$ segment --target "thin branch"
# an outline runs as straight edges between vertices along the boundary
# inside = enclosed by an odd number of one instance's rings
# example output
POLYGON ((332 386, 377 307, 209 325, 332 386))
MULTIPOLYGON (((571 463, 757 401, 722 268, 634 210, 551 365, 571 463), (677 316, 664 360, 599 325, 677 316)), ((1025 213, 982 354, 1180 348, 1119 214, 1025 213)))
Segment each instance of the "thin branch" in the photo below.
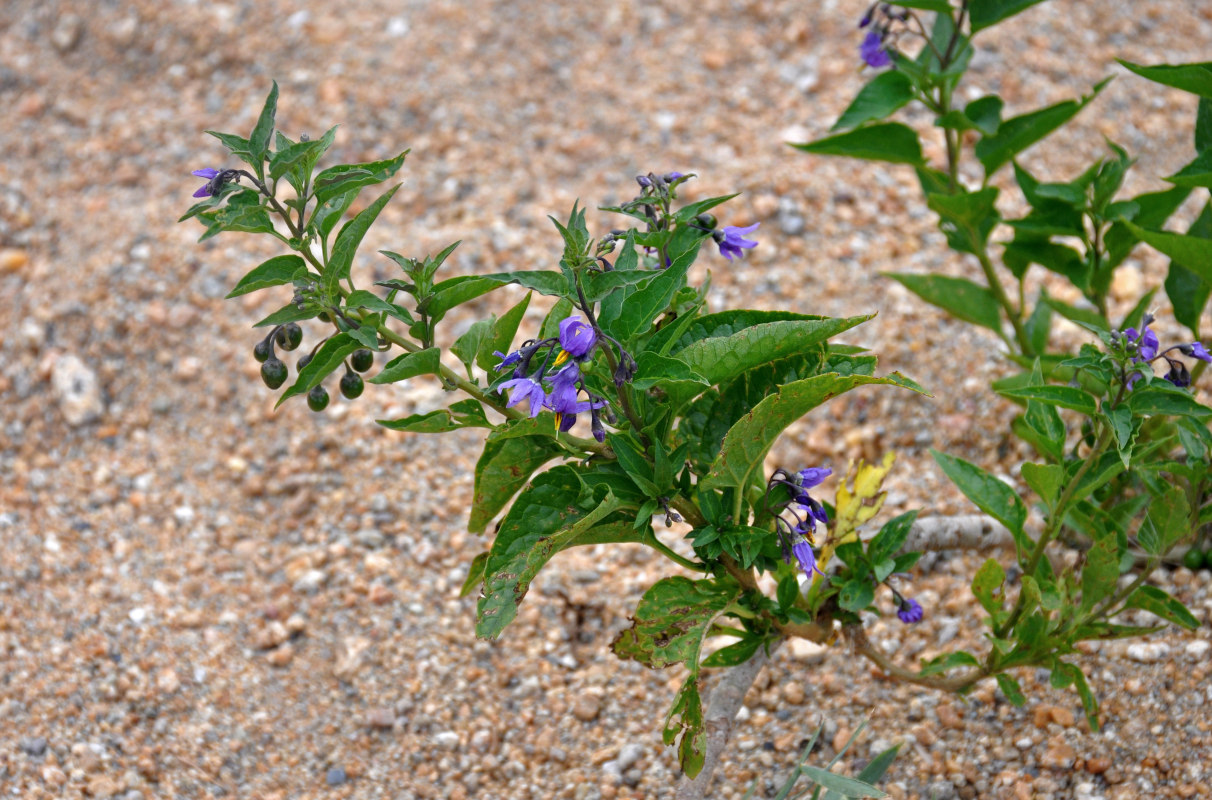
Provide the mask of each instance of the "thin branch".
POLYGON ((864 629, 858 626, 846 626, 844 632, 855 652, 867 658, 887 674, 901 680, 930 688, 948 691, 958 691, 972 685, 987 676, 986 672, 979 668, 973 667, 952 678, 935 675, 923 676, 914 671, 895 665, 881 652, 871 644, 864 629))
POLYGON ((747 661, 727 671, 710 695, 708 708, 704 719, 707 741, 703 767, 694 780, 681 782, 676 794, 676 800, 702 800, 713 795, 708 794, 713 775, 733 729, 736 716, 750 687, 775 650, 781 645, 781 641, 775 641, 769 645, 769 653, 762 647, 747 661))

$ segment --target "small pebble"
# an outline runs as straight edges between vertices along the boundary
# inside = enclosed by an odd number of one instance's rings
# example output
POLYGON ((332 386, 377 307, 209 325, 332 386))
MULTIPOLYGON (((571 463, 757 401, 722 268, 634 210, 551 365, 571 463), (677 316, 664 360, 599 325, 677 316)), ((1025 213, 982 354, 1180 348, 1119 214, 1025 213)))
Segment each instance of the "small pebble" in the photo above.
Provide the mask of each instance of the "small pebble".
POLYGON ((332 786, 339 786, 345 783, 347 779, 346 771, 340 767, 333 767, 328 770, 325 777, 327 785, 332 786))

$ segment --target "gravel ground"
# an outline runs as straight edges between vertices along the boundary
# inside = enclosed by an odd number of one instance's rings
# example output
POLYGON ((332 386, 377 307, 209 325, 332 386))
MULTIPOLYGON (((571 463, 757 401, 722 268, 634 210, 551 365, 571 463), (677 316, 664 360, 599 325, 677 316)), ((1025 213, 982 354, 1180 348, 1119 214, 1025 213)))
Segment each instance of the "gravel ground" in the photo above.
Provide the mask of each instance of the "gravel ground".
MULTIPOLYGON (((981 388, 1006 370, 991 338, 943 318, 877 274, 880 269, 959 272, 971 267, 945 251, 907 170, 809 157, 782 144, 822 135, 856 90, 857 0, 596 4, 402 0, 336 4, 9 0, 0 13, 0 425, 0 797, 670 798, 677 764, 659 740, 660 720, 682 676, 615 661, 607 645, 663 565, 636 549, 564 554, 545 572, 501 642, 474 640, 474 600, 457 597, 467 562, 484 544, 463 530, 478 437, 393 435, 372 421, 436 407, 445 398, 431 383, 373 389, 318 416, 294 402, 275 414, 252 357, 249 324, 288 298, 221 300, 240 275, 275 251, 237 233, 197 246, 198 226, 174 224, 197 185, 189 170, 220 164, 220 148, 202 129, 248 131, 273 78, 282 84, 279 127, 295 134, 342 124, 333 159, 381 159, 411 146, 402 187, 367 246, 419 255, 461 238, 454 273, 553 264, 560 245, 545 216, 626 198, 641 171, 697 171, 690 198, 743 190, 721 216, 723 224, 762 222, 761 243, 741 265, 710 258, 718 304, 879 316, 850 336, 934 391, 933 400, 872 390, 824 410, 792 430, 773 457, 790 468, 899 451, 887 512, 962 513, 971 510, 931 464, 930 446, 966 457, 1013 478, 1025 453, 1006 429, 1012 411, 981 388)), ((1091 734, 1073 695, 1048 689, 1046 675, 1020 674, 1031 701, 1017 710, 987 686, 963 700, 885 681, 839 648, 786 647, 753 688, 717 797, 735 798, 756 778, 763 797, 823 715, 822 764, 865 718, 871 722, 843 769, 853 771, 890 742, 906 743, 885 787, 894 798, 1212 797, 1209 660, 1212 577, 1178 568, 1156 579, 1191 605, 1204 627, 1087 649, 1105 728, 1091 734)), ((1033 170, 1075 174, 1112 136, 1140 158, 1127 190, 1147 190, 1189 160, 1194 101, 1129 75, 1113 61, 1204 61, 1212 30, 1210 3, 1053 0, 987 36, 971 82, 1002 92, 1012 113, 1080 94, 1107 73, 1119 76, 1078 122, 1026 156, 1033 170)), ((915 578, 928 620, 912 629, 875 622, 871 639, 906 663, 946 646, 982 646, 965 581, 978 557, 950 553, 915 578)), ((1142 250, 1116 283, 1115 301, 1125 307, 1164 274, 1165 261, 1142 250)), ((388 276, 385 260, 367 255, 356 269, 388 276)), ((490 305, 451 318, 452 336, 490 305)), ((591 228, 613 224, 594 211, 591 228)))

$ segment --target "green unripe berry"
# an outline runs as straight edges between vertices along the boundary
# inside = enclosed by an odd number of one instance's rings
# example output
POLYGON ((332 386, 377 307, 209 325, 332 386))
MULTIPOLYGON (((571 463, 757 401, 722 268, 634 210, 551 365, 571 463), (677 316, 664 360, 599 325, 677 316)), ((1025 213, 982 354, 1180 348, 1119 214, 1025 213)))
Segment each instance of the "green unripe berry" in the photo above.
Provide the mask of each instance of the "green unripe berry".
POLYGON ((315 412, 321 412, 328 406, 330 398, 327 390, 321 385, 317 385, 308 392, 307 398, 307 402, 310 409, 315 412))
POLYGON ((363 379, 355 373, 351 372, 346 372, 340 381, 340 390, 343 396, 349 399, 355 399, 363 393, 364 387, 363 379))
POLYGON ((1203 552, 1197 547, 1193 547, 1186 552, 1182 560, 1183 565, 1189 569, 1194 570, 1200 569, 1204 564, 1205 557, 1203 552))
POLYGON ((317 318, 322 322, 327 323, 331 323, 332 319, 328 312, 321 311, 317 314, 317 318))
POLYGON ((285 364, 279 358, 273 357, 265 361, 261 368, 261 376, 264 383, 271 389, 277 390, 286 380, 288 375, 288 370, 285 364))
POLYGON ((716 218, 714 215, 707 213, 696 215, 695 221, 700 227, 710 230, 714 230, 718 223, 716 218))
POLYGON ((296 349, 301 343, 303 337, 302 328, 297 324, 292 322, 284 325, 279 329, 275 338, 276 343, 285 350, 292 351, 296 349))
POLYGON ((254 347, 253 354, 257 362, 264 363, 272 356, 274 352, 272 344, 268 338, 258 342, 254 347))
POLYGON ((366 349, 359 349, 354 351, 350 358, 350 362, 353 369, 358 372, 364 372, 368 370, 373 366, 374 356, 370 350, 366 349))
POLYGON ((314 354, 309 353, 301 357, 300 358, 297 363, 297 370, 302 371, 313 358, 314 354))

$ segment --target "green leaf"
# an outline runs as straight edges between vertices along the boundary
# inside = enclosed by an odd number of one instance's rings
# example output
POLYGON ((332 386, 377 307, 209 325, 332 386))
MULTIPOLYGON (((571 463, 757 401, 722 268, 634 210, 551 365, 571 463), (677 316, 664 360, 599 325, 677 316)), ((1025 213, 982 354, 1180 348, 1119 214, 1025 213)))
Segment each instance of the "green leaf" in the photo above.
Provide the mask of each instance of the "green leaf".
POLYGON ((918 165, 924 163, 917 134, 909 127, 900 123, 877 123, 808 143, 791 145, 801 151, 823 155, 836 155, 894 163, 904 163, 918 165))
POLYGON ((1000 218, 994 205, 999 191, 996 187, 988 187, 976 192, 961 191, 953 194, 936 192, 927 194, 928 207, 940 215, 939 227, 947 237, 949 246, 961 252, 976 254, 984 252, 988 236, 1000 218))
POLYGON ((696 671, 685 680, 667 716, 663 736, 666 745, 672 744, 680 734, 678 750, 679 763, 685 775, 691 779, 699 773, 703 766, 707 744, 707 737, 704 721, 696 671))
POLYGON ((394 158, 367 163, 339 165, 324 170, 317 174, 313 182, 316 202, 322 204, 341 195, 351 194, 350 203, 361 188, 381 183, 394 175, 402 166, 409 151, 405 150, 394 158))
POLYGON ((326 292, 331 296, 335 296, 340 281, 349 277, 355 253, 365 234, 379 214, 399 188, 399 184, 384 193, 373 203, 357 215, 340 230, 325 268, 323 279, 326 292))
POLYGON ((621 505, 610 493, 599 503, 587 502, 583 495, 584 486, 573 467, 559 466, 536 477, 518 497, 499 525, 485 568, 484 592, 477 605, 476 635, 481 638, 496 638, 516 615, 520 604, 539 570, 557 553, 572 546, 616 542, 639 541, 639 535, 627 520, 600 525, 621 505))
POLYGON ((287 147, 279 149, 270 157, 270 179, 276 180, 296 166, 301 167, 306 174, 323 153, 330 147, 334 140, 337 128, 333 126, 320 139, 289 144, 287 147))
POLYGON ((1195 149, 1199 153, 1212 149, 1212 98, 1201 97, 1198 104, 1194 136, 1195 149))
POLYGON ((847 611, 858 612, 868 607, 874 601, 874 588, 870 579, 863 576, 863 578, 852 578, 844 583, 838 595, 838 604, 847 611))
POLYGON ((1003 568, 996 559, 990 558, 982 564, 975 574, 971 584, 971 591, 986 612, 992 615, 1002 610, 1005 598, 1004 585, 1006 576, 1003 568))
POLYGON ((996 298, 988 289, 966 279, 940 275, 921 275, 905 273, 882 273, 886 276, 894 279, 927 302, 939 307, 961 320, 997 331, 1001 331, 1001 310, 996 298))
POLYGON ((565 296, 570 290, 567 278, 560 272, 549 270, 522 270, 513 272, 496 273, 484 276, 477 276, 474 280, 492 283, 494 287, 514 283, 544 295, 559 297, 565 296))
POLYGON ((1206 283, 1212 284, 1212 240, 1198 235, 1188 235, 1157 231, 1146 230, 1130 222, 1125 222, 1128 229, 1140 239, 1164 254, 1179 262, 1206 283))
POLYGON ((708 475, 699 483, 700 489, 709 489, 733 487, 743 490, 748 487, 755 471, 761 469, 765 455, 782 430, 818 405, 859 385, 883 384, 900 386, 920 391, 918 387, 907 382, 897 372, 887 378, 880 378, 858 375, 842 376, 835 374, 826 374, 783 385, 759 403, 750 414, 738 421, 728 432, 708 475))
POLYGON ((1149 80, 1186 91, 1204 98, 1212 99, 1212 62, 1184 64, 1178 65, 1163 64, 1148 66, 1137 64, 1118 58, 1119 63, 1131 71, 1149 80))
POLYGON ((451 345, 450 350, 464 365, 470 379, 473 372, 473 365, 485 342, 489 340, 492 328, 496 320, 493 315, 488 319, 482 319, 475 322, 451 345))
POLYGON ((1007 265, 1017 275, 1022 275, 1027 265, 1036 264, 1065 277, 1079 289, 1087 291, 1090 284, 1090 267, 1080 253, 1071 247, 1053 242, 1016 239, 1005 246, 1004 255, 1007 265))
POLYGON ((702 661, 701 666, 708 668, 724 668, 736 666, 749 660, 757 650, 764 642, 763 638, 756 636, 751 636, 720 649, 710 655, 702 661))
POLYGON ((278 236, 272 220, 257 193, 250 190, 240 190, 227 195, 227 205, 201 212, 196 216, 209 228, 198 241, 203 241, 223 231, 258 233, 267 233, 278 236))
POLYGON ((709 381, 690 367, 687 363, 679 358, 663 356, 646 350, 637 357, 637 370, 631 384, 636 391, 643 391, 668 381, 689 381, 704 386, 709 385, 709 381))
POLYGON ((1181 602, 1161 589, 1142 583, 1126 601, 1125 608, 1139 608, 1150 612, 1162 619, 1189 630, 1195 630, 1199 628, 1199 622, 1181 602))
POLYGON ((1157 381, 1144 388, 1137 388, 1129 397, 1127 401, 1129 407, 1136 415, 1149 416, 1159 415, 1170 416, 1188 416, 1204 422, 1212 416, 1212 410, 1200 404, 1186 391, 1178 388, 1165 388, 1170 385, 1157 381))
POLYGON ((481 585, 484 579, 484 571, 490 552, 486 550, 476 555, 469 566, 468 570, 468 574, 460 590, 460 598, 467 597, 481 585))
POLYGON ((884 792, 862 781, 837 775, 821 768, 806 765, 801 768, 804 775, 827 790, 838 793, 848 798, 880 798, 888 796, 884 792))
POLYGON ((998 393, 1010 398, 1026 400, 1034 400, 1054 406, 1077 411, 1088 416, 1092 416, 1097 413, 1097 403, 1093 397, 1078 387, 1057 385, 1040 385, 998 389, 998 393))
POLYGON ((1054 507, 1064 480, 1064 468, 1057 464, 1039 464, 1028 462, 1022 465, 1021 474, 1031 489, 1037 493, 1045 505, 1050 509, 1054 507))
POLYGON ((477 358, 477 363, 483 370, 491 375, 495 370, 497 359, 494 352, 510 353, 513 339, 528 307, 532 295, 528 292, 522 299, 492 324, 490 335, 485 338, 477 358))
POLYGON ((304 368, 299 371, 296 381, 280 397, 275 405, 275 409, 289 398, 309 391, 340 366, 345 358, 362 345, 346 333, 337 333, 325 341, 304 368))
POLYGON ((538 468, 564 451, 552 437, 535 435, 507 438, 494 431, 487 439, 475 469, 475 477, 471 511, 468 523, 468 532, 481 534, 494 517, 507 506, 509 501, 526 483, 538 468))
POLYGON ((900 515, 884 524, 876 536, 872 538, 868 546, 868 554, 871 561, 878 564, 895 555, 901 550, 911 531, 917 515, 917 509, 900 515))
POLYGON ((912 81, 902 72, 895 70, 880 72, 876 77, 865 85, 831 129, 833 131, 853 128, 864 123, 883 119, 910 102, 914 97, 912 81))
MULTIPOLYGON (((1175 258, 1171 260, 1165 284, 1166 293, 1174 308, 1174 318, 1192 331, 1193 338, 1199 339, 1200 321, 1212 290, 1212 281, 1201 278, 1200 274, 1190 268, 1180 259, 1175 258)), ((1200 214, 1187 231, 1188 237, 1196 237, 1212 242, 1212 201, 1205 204, 1200 214)), ((1206 102, 1212 107, 1212 101, 1200 101, 1206 102)))
POLYGON ((1164 179, 1177 186, 1212 188, 1212 150, 1199 153, 1196 158, 1185 166, 1177 173, 1164 179))
POLYGON ((941 674, 951 669, 962 666, 980 667, 980 663, 973 655, 964 651, 957 651, 944 656, 940 656, 925 663, 923 667, 919 672, 919 676, 926 677, 937 674, 941 674))
POLYGON ((693 581, 681 575, 660 580, 645 593, 638 606, 632 627, 619 634, 612 646, 617 656, 626 659, 634 659, 651 668, 661 669, 681 662, 696 671, 702 643, 715 618, 739 596, 739 586, 708 580, 693 581))
POLYGON ((314 318, 319 310, 309 305, 301 309, 292 302, 276 311, 254 324, 253 328, 269 327, 292 322, 302 321, 314 318))
POLYGON ((1095 541, 1092 547, 1086 552, 1086 560, 1081 572, 1081 583, 1082 591, 1081 608, 1082 612, 1089 612, 1102 600, 1115 590, 1120 573, 1118 548, 1115 536, 1105 536, 1095 541))
POLYGON ((390 430, 405 432, 433 434, 446 432, 469 427, 477 427, 492 428, 477 401, 469 400, 453 404, 451 409, 441 409, 394 420, 375 420, 378 424, 390 430), (469 413, 458 408, 467 403, 474 405, 479 413, 469 413))
MULTIPOLYGON (((1099 94, 1109 79, 1105 79, 1095 86, 1091 94, 1083 96, 1080 100, 1069 100, 1026 114, 1003 121, 995 135, 983 138, 975 145, 975 152, 985 169, 986 175, 991 175, 1017 155, 1071 119, 1099 94)), ((975 25, 976 5, 972 7, 973 30, 980 30, 975 25)), ((996 0, 987 0, 992 3, 996 0)))
POLYGON ((250 153, 256 161, 255 165, 260 176, 261 164, 268 150, 273 133, 279 89, 275 80, 248 141, 250 153))
POLYGON ((1164 555, 1179 541, 1193 532, 1190 517, 1190 508, 1186 493, 1181 486, 1172 486, 1164 495, 1153 498, 1137 536, 1139 543, 1148 554, 1160 556, 1164 555))
POLYGON ((229 299, 265 288, 290 283, 299 270, 306 268, 304 260, 298 255, 289 254, 271 258, 258 266, 245 275, 224 299, 229 299))
POLYGON ((945 14, 951 14, 952 8, 948 0, 907 0, 904 2, 897 2, 896 5, 906 8, 911 8, 945 14))
POLYGON ((1011 676, 1005 673, 997 673, 996 678, 997 682, 1001 690, 1011 704, 1017 707, 1021 707, 1026 704, 1026 699, 1022 692, 1018 681, 1011 676))
POLYGON ((626 341, 637 335, 649 330, 654 320, 666 310, 677 291, 685 284, 685 276, 695 260, 704 235, 700 232, 687 227, 677 229, 669 246, 670 265, 660 272, 649 282, 644 284, 628 295, 620 317, 606 331, 618 339, 626 341))
POLYGON ((653 465, 649 463, 638 446, 634 444, 626 434, 613 432, 609 436, 609 442, 616 455, 618 463, 627 474, 644 493, 647 497, 656 498, 662 494, 662 487, 658 487, 653 481, 653 465))
POLYGON ((388 362, 380 372, 368 381, 373 384, 384 384, 397 382, 416 376, 428 374, 440 375, 440 350, 436 348, 428 348, 417 352, 403 354, 388 362))
POLYGON ((382 312, 410 325, 414 322, 412 315, 403 307, 390 303, 367 290, 355 290, 346 297, 345 304, 347 308, 358 309, 365 309, 377 312, 382 312))
POLYGON ((829 318, 814 320, 801 320, 778 321, 754 324, 729 335, 716 335, 695 341, 683 348, 675 350, 674 355, 713 385, 759 365, 797 354, 871 318, 870 316, 857 316, 848 318, 829 318))
POLYGON ((964 460, 932 449, 931 453, 936 462, 958 489, 983 511, 996 519, 1008 528, 1023 551, 1029 550, 1031 544, 1024 531, 1027 509, 1016 492, 999 479, 973 464, 964 460))
POLYGON ((969 6, 969 15, 971 30, 973 34, 990 27, 1037 4, 1043 0, 972 0, 969 6))
POLYGON ((206 133, 215 137, 234 155, 255 168, 260 162, 254 160, 251 150, 249 140, 238 135, 207 130, 206 133))

